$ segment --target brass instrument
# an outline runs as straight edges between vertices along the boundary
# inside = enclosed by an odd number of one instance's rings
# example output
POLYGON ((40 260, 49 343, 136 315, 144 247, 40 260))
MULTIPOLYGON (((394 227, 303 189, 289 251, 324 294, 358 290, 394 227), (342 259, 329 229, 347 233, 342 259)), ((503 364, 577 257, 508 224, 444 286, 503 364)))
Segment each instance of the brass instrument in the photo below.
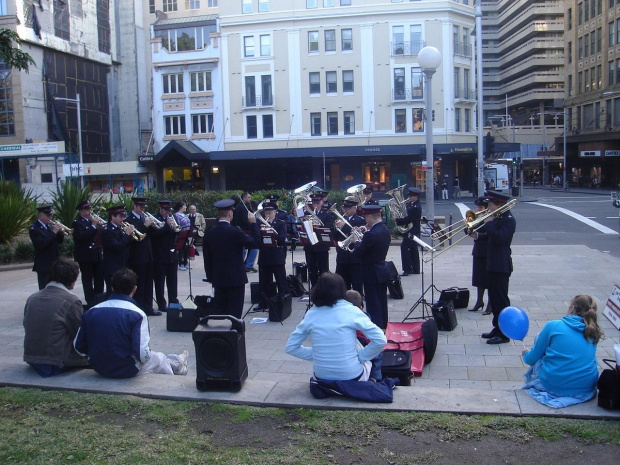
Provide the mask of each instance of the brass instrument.
POLYGON ((50 221, 50 225, 55 226, 55 225, 59 225, 60 227, 60 232, 61 232, 66 236, 67 236, 73 233, 74 230, 57 221, 50 221))
POLYGON ((90 216, 91 221, 93 220, 97 222, 99 226, 104 226, 108 223, 106 221, 101 218, 101 217, 94 213, 91 213, 90 216))
MULTIPOLYGON (((398 187, 385 192, 392 197, 388 202, 387 205, 390 211, 391 217, 394 219, 400 219, 406 217, 407 213, 405 205, 406 201, 404 194, 405 184, 398 187)), ((397 225, 396 228, 399 232, 404 233, 411 228, 412 224, 410 222, 409 224, 402 226, 397 225)))
MULTIPOLYGON (((293 204, 298 212, 301 208, 302 212, 305 208, 306 204, 311 203, 309 195, 313 188, 317 184, 316 180, 311 182, 297 188, 293 191, 295 195, 293 199, 293 204)), ((299 214, 298 214, 298 216, 304 216, 299 214)))
POLYGON ((148 212, 145 212, 145 217, 151 219, 152 223, 155 227, 156 229, 160 229, 165 226, 165 222, 162 221, 157 219, 155 216, 148 212))
MULTIPOLYGON (((338 210, 338 206, 339 205, 335 204, 327 211, 333 214, 341 221, 352 229, 354 228, 338 210)), ((335 226, 336 229, 341 233, 343 237, 347 236, 339 227, 335 226)))
POLYGON ((362 241, 363 235, 367 230, 365 226, 361 226, 352 228, 351 234, 344 240, 337 243, 338 247, 344 250, 351 251, 350 245, 358 240, 362 241))
POLYGON ((168 217, 169 218, 171 218, 173 222, 173 224, 172 228, 174 231, 175 232, 180 232, 182 228, 177 222, 173 214, 168 217))
POLYGON ((270 230, 270 232, 276 232, 275 230, 264 217, 261 212, 262 210, 263 202, 259 202, 261 203, 257 206, 257 210, 255 214, 254 214, 256 219, 262 223, 261 228, 263 230, 270 230))
MULTIPOLYGON (((137 241, 139 241, 143 240, 146 236, 146 234, 140 232, 136 229, 134 229, 133 233, 130 234, 131 238, 137 241)), ((129 223, 125 222, 122 223, 122 228, 121 228, 125 234, 129 234, 129 233, 126 232, 126 229, 133 225, 129 223)))
POLYGON ((322 221, 318 217, 308 206, 308 204, 304 205, 305 212, 308 214, 303 216, 309 216, 314 226, 316 226, 323 227, 324 225, 322 221))
POLYGON ((351 195, 354 196, 357 201, 359 207, 363 206, 364 202, 363 190, 367 187, 366 184, 357 184, 359 185, 350 186, 352 187, 348 188, 346 192, 351 195))
POLYGON ((474 212, 470 210, 466 212, 466 217, 453 225, 434 232, 430 236, 433 241, 440 237, 443 238, 441 242, 434 247, 436 248, 443 245, 454 238, 458 233, 465 232, 463 236, 434 255, 431 251, 424 253, 423 258, 425 263, 436 257, 460 242, 474 232, 481 228, 487 219, 502 214, 517 205, 518 199, 512 199, 505 204, 501 206, 492 212, 488 209, 478 212, 474 212), (462 223, 455 228, 454 225, 462 223))

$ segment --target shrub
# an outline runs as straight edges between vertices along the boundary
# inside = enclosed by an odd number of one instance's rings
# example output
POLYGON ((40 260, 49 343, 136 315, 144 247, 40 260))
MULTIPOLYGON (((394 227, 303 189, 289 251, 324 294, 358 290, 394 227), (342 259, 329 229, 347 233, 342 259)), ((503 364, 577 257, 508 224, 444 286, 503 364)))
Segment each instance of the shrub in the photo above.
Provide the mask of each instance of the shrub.
POLYGON ((76 206, 84 200, 89 199, 94 209, 97 207, 97 200, 90 200, 91 194, 91 189, 89 185, 82 189, 74 180, 68 180, 62 183, 62 189, 52 193, 52 204, 54 212, 54 219, 71 228, 73 221, 76 217, 78 212, 76 206))
POLYGON ((13 260, 21 262, 24 261, 34 261, 34 246, 30 240, 21 240, 16 243, 13 256, 13 260))
POLYGON ((11 263, 12 259, 12 251, 10 246, 8 245, 0 245, 0 263, 7 264, 7 263, 11 263))
POLYGON ((26 231, 29 226, 36 219, 36 204, 38 197, 33 194, 31 189, 25 190, 12 182, 9 181, 5 182, 0 182, 0 219, 0 244, 9 244, 12 240, 26 231))

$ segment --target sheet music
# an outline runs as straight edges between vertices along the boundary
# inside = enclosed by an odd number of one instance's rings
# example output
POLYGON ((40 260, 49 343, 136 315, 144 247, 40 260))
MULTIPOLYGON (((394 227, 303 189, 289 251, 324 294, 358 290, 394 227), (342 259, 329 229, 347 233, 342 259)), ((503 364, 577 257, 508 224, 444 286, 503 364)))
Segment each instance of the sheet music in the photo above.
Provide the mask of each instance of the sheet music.
POLYGON ((303 223, 304 229, 312 246, 318 243, 318 239, 313 229, 313 225, 311 221, 305 220, 307 221, 303 221, 303 223))

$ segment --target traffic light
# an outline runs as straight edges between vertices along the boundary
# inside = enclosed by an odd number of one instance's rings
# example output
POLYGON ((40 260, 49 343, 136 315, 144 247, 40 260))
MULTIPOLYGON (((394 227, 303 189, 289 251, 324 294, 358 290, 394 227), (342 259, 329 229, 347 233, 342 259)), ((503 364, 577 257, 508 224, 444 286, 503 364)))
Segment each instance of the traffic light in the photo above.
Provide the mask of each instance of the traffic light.
POLYGON ((489 157, 493 154, 495 153, 495 145, 494 143, 495 139, 489 131, 484 138, 484 153, 485 157, 489 157))
POLYGON ((435 121, 435 110, 432 110, 432 121, 435 121))

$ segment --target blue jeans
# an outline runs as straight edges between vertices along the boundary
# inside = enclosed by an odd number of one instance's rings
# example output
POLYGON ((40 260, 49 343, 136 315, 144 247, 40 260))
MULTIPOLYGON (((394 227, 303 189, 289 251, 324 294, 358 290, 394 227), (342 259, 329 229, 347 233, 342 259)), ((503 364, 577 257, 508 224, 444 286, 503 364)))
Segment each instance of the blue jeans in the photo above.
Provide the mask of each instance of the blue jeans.
POLYGON ((245 261, 245 267, 246 269, 253 268, 255 264, 258 253, 258 249, 248 249, 245 261))

